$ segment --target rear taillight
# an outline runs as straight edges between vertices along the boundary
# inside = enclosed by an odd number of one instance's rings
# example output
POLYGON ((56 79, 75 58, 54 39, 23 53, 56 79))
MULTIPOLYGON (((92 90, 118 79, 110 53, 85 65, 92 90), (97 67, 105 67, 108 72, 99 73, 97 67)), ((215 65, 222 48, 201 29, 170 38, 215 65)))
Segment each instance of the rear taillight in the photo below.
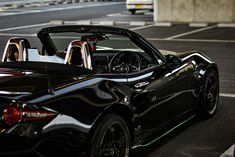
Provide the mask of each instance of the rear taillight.
POLYGON ((25 104, 19 105, 21 104, 11 105, 7 107, 3 110, 2 116, 2 120, 8 125, 12 125, 23 122, 29 122, 45 120, 49 120, 55 117, 57 114, 56 112, 48 111, 44 109, 40 109, 30 105, 25 104))
POLYGON ((18 109, 14 107, 9 107, 5 109, 4 110, 2 116, 2 118, 6 124, 10 125, 15 124, 21 121, 22 117, 21 111, 18 109))

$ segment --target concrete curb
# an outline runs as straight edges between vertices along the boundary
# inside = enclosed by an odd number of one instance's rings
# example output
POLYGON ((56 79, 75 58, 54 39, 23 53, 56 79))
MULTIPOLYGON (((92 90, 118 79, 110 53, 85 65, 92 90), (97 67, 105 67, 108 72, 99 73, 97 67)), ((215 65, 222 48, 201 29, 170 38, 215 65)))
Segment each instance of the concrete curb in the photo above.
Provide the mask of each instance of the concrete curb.
POLYGON ((89 20, 73 21, 69 21, 57 20, 53 20, 49 22, 51 23, 49 24, 56 25, 62 25, 66 24, 77 25, 97 25, 110 26, 121 25, 138 26, 144 26, 148 25, 153 24, 153 22, 139 21, 124 22, 118 21, 93 21, 89 20))
POLYGON ((156 21, 155 26, 161 26, 168 27, 172 26, 172 23, 168 22, 157 22, 156 21))
POLYGON ((49 22, 50 24, 55 25, 64 25, 64 21, 62 20, 53 20, 49 22))
POLYGON ((146 26, 146 22, 144 21, 132 21, 128 24, 131 26, 146 26))
POLYGON ((189 23, 189 27, 207 27, 209 25, 206 23, 189 23))
POLYGON ((94 25, 101 25, 110 26, 114 26, 115 24, 115 22, 113 21, 100 21, 98 22, 93 22, 94 25))
POLYGON ((218 22, 217 27, 235 27, 235 23, 219 23, 218 22))
MULTIPOLYGON (((74 24, 81 25, 91 25, 92 23, 93 22, 89 20, 87 21, 78 21, 74 24)), ((72 22, 71 24, 73 24, 72 22)), ((68 22, 67 21, 67 23, 68 23, 68 22)))

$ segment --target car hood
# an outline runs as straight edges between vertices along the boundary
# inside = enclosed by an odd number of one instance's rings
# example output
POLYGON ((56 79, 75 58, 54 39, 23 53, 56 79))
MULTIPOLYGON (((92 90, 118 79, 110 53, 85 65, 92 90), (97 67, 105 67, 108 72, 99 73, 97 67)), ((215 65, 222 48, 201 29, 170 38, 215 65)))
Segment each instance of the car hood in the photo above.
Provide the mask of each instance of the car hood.
MULTIPOLYGON (((56 67, 59 69, 55 70, 51 69, 53 68, 49 68, 52 65, 48 65, 48 68, 38 68, 38 69, 33 66, 29 66, 29 65, 26 67, 27 64, 23 64, 20 66, 14 66, 17 65, 13 63, 11 64, 2 64, 1 62, 0 67, 0 98, 8 99, 12 100, 25 101, 27 97, 44 93, 44 94, 49 93, 53 94, 53 90, 62 87, 64 87, 82 80, 86 79, 89 74, 85 72, 76 74, 72 72, 68 74, 68 71, 65 69, 61 69, 61 67, 56 67), (64 73, 60 70, 65 70, 64 73)), ((80 70, 82 69, 78 69, 76 70, 80 70)))
POLYGON ((182 59, 183 58, 188 56, 194 53, 198 53, 202 54, 200 52, 194 51, 179 52, 178 52, 167 50, 159 49, 161 50, 159 50, 161 54, 165 56, 168 55, 174 55, 182 59))
POLYGON ((172 50, 159 49, 160 53, 165 56, 168 55, 174 55, 180 57, 184 57, 188 55, 197 52, 195 51, 190 51, 182 52, 170 51, 172 50))

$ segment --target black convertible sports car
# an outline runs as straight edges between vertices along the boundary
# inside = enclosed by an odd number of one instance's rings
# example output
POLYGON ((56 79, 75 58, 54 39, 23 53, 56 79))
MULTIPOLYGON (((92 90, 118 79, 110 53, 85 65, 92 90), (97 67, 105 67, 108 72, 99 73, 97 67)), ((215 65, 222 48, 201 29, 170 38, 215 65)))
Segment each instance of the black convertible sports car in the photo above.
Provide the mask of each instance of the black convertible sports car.
POLYGON ((7 43, 0 66, 0 156, 31 154, 31 156, 76 156, 83 155, 91 157, 128 157, 131 149, 147 146, 172 130, 191 119, 197 114, 204 118, 208 118, 214 115, 217 108, 219 96, 218 70, 216 64, 207 57, 199 52, 176 53, 164 50, 158 50, 142 37, 134 32, 120 28, 97 26, 56 26, 42 29, 37 33, 43 47, 40 51, 30 47, 30 43, 25 38, 11 38, 7 43))

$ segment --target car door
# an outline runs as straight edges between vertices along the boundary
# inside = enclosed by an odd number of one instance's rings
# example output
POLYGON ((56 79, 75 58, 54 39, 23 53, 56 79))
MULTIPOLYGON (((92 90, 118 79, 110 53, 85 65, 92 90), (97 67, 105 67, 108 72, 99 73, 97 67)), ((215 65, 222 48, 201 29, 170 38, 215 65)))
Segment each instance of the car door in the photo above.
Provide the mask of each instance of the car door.
POLYGON ((167 63, 164 63, 160 65, 155 65, 151 67, 147 68, 136 73, 131 73, 127 75, 128 84, 132 92, 133 104, 136 108, 135 113, 136 120, 140 127, 145 131, 145 135, 151 134, 169 122, 190 109, 191 107, 191 93, 188 82, 190 77, 190 73, 186 70, 193 66, 189 64, 184 64, 180 63, 176 65, 171 65, 167 63))

